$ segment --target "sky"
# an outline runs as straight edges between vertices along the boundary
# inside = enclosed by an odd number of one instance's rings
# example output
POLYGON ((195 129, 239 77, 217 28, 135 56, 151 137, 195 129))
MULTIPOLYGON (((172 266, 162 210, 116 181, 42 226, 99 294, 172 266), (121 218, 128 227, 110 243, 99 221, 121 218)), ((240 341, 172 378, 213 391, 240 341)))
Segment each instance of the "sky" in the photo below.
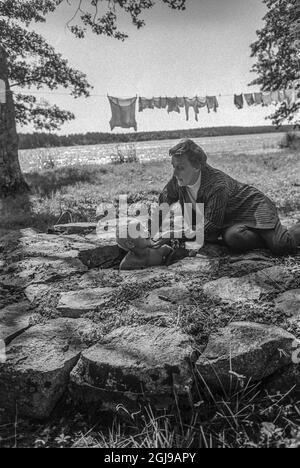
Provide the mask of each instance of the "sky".
MULTIPOLYGON (((136 114, 139 131, 169 130, 234 125, 252 126, 270 124, 265 118, 274 108, 251 107, 239 110, 233 105, 233 94, 258 90, 257 86, 249 89, 248 84, 256 77, 250 71, 254 61, 250 56, 250 45, 256 38, 256 32, 263 24, 262 19, 266 11, 262 0, 187 0, 187 10, 183 12, 174 11, 158 0, 156 6, 142 15, 147 25, 138 31, 123 14, 119 19, 119 26, 129 34, 129 38, 124 42, 90 33, 85 39, 76 39, 66 27, 68 20, 72 17, 77 0, 71 0, 69 6, 66 1, 52 14, 48 16, 45 24, 34 25, 34 30, 41 34, 68 60, 70 65, 86 74, 89 82, 94 88, 91 94, 100 95, 87 98, 75 99, 68 95, 64 89, 50 95, 46 93, 38 96, 75 113, 76 120, 64 125, 59 133, 63 134, 93 132, 110 132, 109 122, 111 115, 107 94, 118 97, 132 97, 137 95, 149 98, 156 96, 194 96, 217 95, 220 106, 217 113, 208 113, 206 109, 200 110, 199 123, 196 122, 191 112, 190 120, 186 122, 184 108, 179 115, 175 113, 168 114, 166 110, 147 110, 136 114)), ((34 130, 29 126, 21 129, 21 132, 34 130)), ((115 128, 114 133, 123 131, 115 128)))

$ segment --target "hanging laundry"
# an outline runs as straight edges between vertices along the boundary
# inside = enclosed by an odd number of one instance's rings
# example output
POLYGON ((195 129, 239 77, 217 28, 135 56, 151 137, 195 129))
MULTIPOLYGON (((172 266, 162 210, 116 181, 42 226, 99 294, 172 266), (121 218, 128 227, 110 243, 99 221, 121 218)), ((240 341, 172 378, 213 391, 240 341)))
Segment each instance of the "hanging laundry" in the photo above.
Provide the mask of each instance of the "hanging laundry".
POLYGON ((158 98, 153 98, 154 103, 154 107, 158 109, 159 109, 163 108, 161 106, 161 99, 160 97, 158 98))
POLYGON ((256 92, 255 91, 254 96, 255 105, 262 105, 263 103, 263 94, 260 92, 256 92))
POLYGON ((177 102, 179 107, 182 108, 186 107, 185 106, 185 100, 182 96, 181 98, 177 98, 177 102))
POLYGON ((218 100, 217 100, 216 96, 207 96, 206 99, 206 103, 208 110, 209 114, 211 110, 214 110, 216 113, 219 106, 218 100))
POLYGON ((179 109, 177 98, 168 98, 168 97, 166 98, 167 102, 167 109, 168 113, 175 112, 180 113, 180 107, 179 109))
POLYGON ((155 105, 154 104, 154 98, 150 99, 145 98, 141 97, 139 99, 139 112, 143 112, 143 110, 148 109, 154 109, 155 105))
POLYGON ((262 95, 263 105, 264 106, 268 106, 272 104, 271 95, 270 91, 269 93, 266 93, 262 95))
POLYGON ((235 106, 239 109, 243 109, 244 105, 244 103, 243 94, 239 95, 236 95, 235 93, 234 98, 234 102, 235 106))
POLYGON ((0 80, 0 104, 6 104, 6 85, 4 80, 0 80))
POLYGON ((271 99, 272 103, 276 105, 280 102, 279 92, 278 90, 276 91, 272 91, 271 94, 271 99))
POLYGON ((160 97, 155 97, 154 99, 153 97, 154 108, 161 109, 165 109, 167 107, 167 103, 166 98, 160 97))
POLYGON ((249 106, 253 106, 255 103, 254 97, 252 93, 246 93, 245 95, 244 93, 244 97, 248 105, 249 106))
POLYGON ((159 98, 161 99, 161 107, 162 109, 166 109, 167 107, 167 99, 168 98, 164 97, 159 98))
POLYGON ((207 101, 206 97, 198 97, 197 95, 197 104, 199 108, 203 108, 207 106, 207 101))
POLYGON ((191 98, 184 98, 185 107, 186 115, 186 119, 188 122, 189 118, 189 112, 190 108, 193 108, 195 113, 195 120, 198 121, 198 119, 199 109, 204 107, 208 104, 206 98, 195 96, 197 97, 191 98))
POLYGON ((186 115, 186 119, 188 122, 189 118, 189 112, 190 108, 193 108, 195 113, 195 120, 198 121, 198 116, 199 110, 197 104, 197 99, 196 97, 194 98, 184 98, 186 115))
POLYGON ((123 99, 108 96, 111 108, 112 113, 112 117, 110 123, 111 131, 116 127, 127 128, 134 128, 137 132, 137 124, 135 115, 136 109, 136 104, 137 98, 123 99))

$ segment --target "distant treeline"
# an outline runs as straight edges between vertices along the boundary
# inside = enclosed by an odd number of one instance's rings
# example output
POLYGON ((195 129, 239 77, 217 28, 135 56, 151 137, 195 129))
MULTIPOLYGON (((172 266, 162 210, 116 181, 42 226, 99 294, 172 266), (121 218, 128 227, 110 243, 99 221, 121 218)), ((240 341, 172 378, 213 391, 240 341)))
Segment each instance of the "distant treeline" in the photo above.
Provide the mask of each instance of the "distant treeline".
POLYGON ((220 127, 204 128, 185 130, 163 131, 128 133, 124 134, 102 133, 70 134, 70 135, 60 136, 56 134, 43 133, 23 134, 19 134, 19 149, 30 149, 52 147, 57 147, 76 146, 119 143, 133 143, 142 141, 174 139, 222 136, 250 134, 286 132, 292 130, 292 126, 284 126, 279 129, 272 126, 244 127, 235 127, 220 127))

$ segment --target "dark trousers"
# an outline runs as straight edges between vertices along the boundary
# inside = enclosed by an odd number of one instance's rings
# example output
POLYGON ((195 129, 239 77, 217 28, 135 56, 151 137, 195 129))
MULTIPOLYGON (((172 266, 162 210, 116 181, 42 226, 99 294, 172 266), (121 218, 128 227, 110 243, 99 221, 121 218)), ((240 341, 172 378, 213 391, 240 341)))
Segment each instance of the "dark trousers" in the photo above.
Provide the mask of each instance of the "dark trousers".
POLYGON ((238 252, 242 252, 257 249, 263 249, 267 248, 271 250, 272 253, 279 256, 293 254, 297 252, 298 246, 300 246, 300 223, 297 224, 289 230, 278 221, 274 229, 270 230, 253 229, 243 225, 235 225, 226 229, 223 233, 223 239, 225 243, 230 249, 238 252))

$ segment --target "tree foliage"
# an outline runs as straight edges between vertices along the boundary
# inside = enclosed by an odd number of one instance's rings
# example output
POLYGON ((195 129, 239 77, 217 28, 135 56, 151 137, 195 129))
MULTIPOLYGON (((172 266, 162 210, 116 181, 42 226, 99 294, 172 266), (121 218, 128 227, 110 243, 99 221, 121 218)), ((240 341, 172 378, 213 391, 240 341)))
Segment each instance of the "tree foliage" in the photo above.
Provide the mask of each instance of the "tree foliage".
MULTIPOLYGON (((87 31, 90 30, 99 35, 105 35, 116 39, 123 40, 129 36, 126 33, 119 30, 117 23, 118 13, 122 10, 131 17, 132 23, 138 28, 145 26, 145 22, 141 17, 142 12, 155 6, 157 0, 76 0, 77 6, 73 16, 68 23, 70 30, 78 37, 84 37, 87 31)), ((173 9, 180 10, 185 10, 186 0, 158 0, 173 9)), ((71 0, 66 0, 69 4, 71 0)))
MULTIPOLYGON (((259 85, 263 91, 272 91, 283 90, 295 87, 297 96, 300 91, 300 0, 263 0, 267 6, 268 11, 264 19, 265 23, 264 27, 257 32, 258 40, 252 44, 252 56, 258 59, 252 70, 259 76, 250 84, 259 85)), ((291 105, 283 102, 270 117, 276 125, 280 125, 285 121, 300 123, 299 113, 300 107, 300 98, 297 102, 291 105)))
MULTIPOLYGON (((47 15, 54 12, 62 3, 67 2, 73 9, 73 13, 70 18, 67 25, 69 29, 76 37, 83 38, 89 29, 96 34, 124 40, 128 37, 126 33, 119 31, 117 21, 119 12, 123 11, 130 16, 134 25, 139 28, 145 24, 141 14, 155 5, 155 0, 0 0, 0 44, 6 51, 8 56, 9 76, 12 88, 17 87, 27 91, 15 92, 16 119, 21 126, 32 122, 37 130, 51 130, 60 128, 63 123, 76 117, 73 114, 54 105, 50 105, 45 101, 40 101, 34 93, 27 93, 33 88, 38 90, 47 87, 52 91, 62 87, 70 90, 70 94, 76 98, 89 96, 91 89, 85 74, 70 67, 67 60, 60 54, 40 35, 28 28, 34 23, 42 23, 46 21, 47 15)), ((186 0, 159 0, 174 9, 184 10, 186 0)))

